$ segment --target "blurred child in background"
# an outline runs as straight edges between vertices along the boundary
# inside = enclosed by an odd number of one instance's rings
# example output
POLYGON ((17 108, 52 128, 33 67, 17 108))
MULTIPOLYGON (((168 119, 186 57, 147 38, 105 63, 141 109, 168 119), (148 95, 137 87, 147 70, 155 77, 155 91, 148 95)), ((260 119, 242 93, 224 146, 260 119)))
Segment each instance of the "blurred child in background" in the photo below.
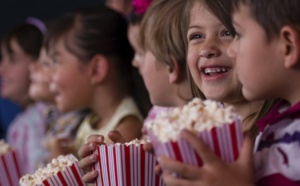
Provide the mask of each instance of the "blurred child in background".
POLYGON ((47 108, 43 114, 45 118, 46 128, 45 134, 43 139, 42 144, 45 150, 45 155, 44 160, 41 164, 41 166, 44 166, 59 155, 65 155, 73 152, 72 148, 68 148, 74 141, 79 125, 82 121, 85 116, 86 111, 76 111, 65 113, 59 112, 55 104, 54 95, 50 91, 50 85, 52 77, 53 70, 51 64, 51 60, 44 45, 41 50, 40 55, 36 63, 30 64, 30 76, 31 82, 29 90, 29 95, 32 100, 42 102, 47 104, 47 108))
POLYGON ((50 50, 54 65, 54 71, 53 80, 51 84, 51 90, 55 95, 55 101, 60 111, 65 112, 85 108, 89 109, 93 112, 87 116, 79 128, 76 138, 76 149, 86 143, 87 137, 93 134, 100 134, 106 136, 109 131, 114 130, 118 130, 127 141, 140 137, 143 118, 134 100, 131 95, 132 76, 131 71, 132 67, 130 63, 132 56, 132 51, 127 38, 127 23, 123 16, 115 11, 105 7, 96 7, 79 10, 67 15, 57 20, 49 32, 49 42, 50 50))
POLYGON ((33 63, 38 59, 43 40, 44 27, 42 22, 36 19, 31 19, 30 21, 15 27, 6 34, 1 43, 1 47, 2 59, 0 67, 0 72, 2 84, 1 92, 2 96, 20 105, 22 110, 13 121, 9 128, 7 139, 8 139, 8 143, 16 149, 19 150, 23 157, 24 163, 24 169, 25 173, 33 173, 35 170, 38 162, 42 160, 43 151, 40 143, 43 137, 45 129, 45 122, 42 114, 46 108, 44 104, 38 103, 34 103, 30 98, 28 93, 30 84, 29 65, 33 63))

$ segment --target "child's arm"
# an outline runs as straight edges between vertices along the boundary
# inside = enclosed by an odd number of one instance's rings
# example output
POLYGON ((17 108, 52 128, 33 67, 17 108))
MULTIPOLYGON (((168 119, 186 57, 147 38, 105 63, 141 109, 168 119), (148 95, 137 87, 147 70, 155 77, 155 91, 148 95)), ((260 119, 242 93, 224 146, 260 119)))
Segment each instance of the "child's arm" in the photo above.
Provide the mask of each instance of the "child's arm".
POLYGON ((181 163, 177 161, 161 156, 159 158, 159 163, 164 171, 163 176, 164 182, 168 185, 177 185, 175 186, 184 185, 201 185, 217 186, 221 185, 236 186, 247 186, 254 185, 253 173, 252 156, 252 144, 251 140, 249 136, 245 136, 244 142, 238 160, 232 163, 227 163, 221 160, 198 138, 193 134, 184 130, 181 134, 181 137, 187 141, 196 151, 201 158, 203 162, 203 166, 201 168, 181 163), (170 173, 172 172, 176 173, 182 177, 180 178, 175 177, 170 173))
POLYGON ((115 130, 119 132, 121 136, 125 139, 125 142, 128 142, 134 139, 139 138, 140 138, 142 134, 141 132, 143 123, 137 118, 134 116, 128 116, 122 120, 119 124, 117 128, 115 130))

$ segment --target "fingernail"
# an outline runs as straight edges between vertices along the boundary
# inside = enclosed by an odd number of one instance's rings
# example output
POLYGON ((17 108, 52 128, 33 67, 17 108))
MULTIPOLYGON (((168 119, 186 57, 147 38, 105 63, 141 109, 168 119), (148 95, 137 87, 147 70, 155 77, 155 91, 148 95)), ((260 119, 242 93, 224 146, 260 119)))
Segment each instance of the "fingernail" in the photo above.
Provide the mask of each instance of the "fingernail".
POLYGON ((91 176, 96 176, 97 175, 97 171, 95 170, 93 170, 90 172, 91 176))
POLYGON ((102 143, 103 141, 104 143, 104 137, 103 136, 99 136, 97 139, 97 141, 102 143))
POLYGON ((90 143, 89 146, 90 150, 95 150, 95 145, 92 143, 90 143))
POLYGON ((93 163, 94 162, 96 161, 96 157, 93 153, 90 157, 90 159, 93 163))

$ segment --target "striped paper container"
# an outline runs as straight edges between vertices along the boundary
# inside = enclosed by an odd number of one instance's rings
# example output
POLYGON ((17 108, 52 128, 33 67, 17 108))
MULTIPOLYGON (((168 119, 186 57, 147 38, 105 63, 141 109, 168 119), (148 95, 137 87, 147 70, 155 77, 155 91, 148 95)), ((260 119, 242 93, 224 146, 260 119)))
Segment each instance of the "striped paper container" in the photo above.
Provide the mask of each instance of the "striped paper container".
POLYGON ((61 171, 60 171, 55 175, 52 176, 46 180, 44 180, 42 186, 83 186, 87 185, 82 181, 83 174, 82 170, 78 167, 78 162, 74 162, 71 166, 65 168, 65 170, 61 171))
MULTIPOLYGON (((205 131, 199 132, 197 136, 203 140, 209 147, 213 152, 223 160, 228 162, 232 162, 238 158, 243 139, 242 125, 240 120, 238 118, 236 121, 230 124, 225 124, 220 127, 213 128, 209 131, 205 131)), ((160 142, 156 136, 148 130, 148 135, 154 148, 156 156, 164 155, 170 158, 175 159, 181 162, 196 166, 202 166, 202 162, 201 159, 193 148, 184 140, 180 139, 174 142, 172 141, 164 143, 160 142)))
POLYGON ((17 151, 14 150, 7 153, 0 155, 0 186, 18 186, 19 184, 19 182, 18 181, 23 174, 24 173, 21 166, 22 165, 21 158, 18 151, 17 151))
POLYGON ((136 145, 136 144, 127 145, 121 144, 117 144, 115 145, 102 145, 97 147, 96 152, 99 158, 97 163, 94 165, 93 169, 98 171, 99 174, 95 183, 96 186, 163 186, 162 177, 155 174, 154 169, 157 164, 155 156, 143 150, 143 144, 136 145))

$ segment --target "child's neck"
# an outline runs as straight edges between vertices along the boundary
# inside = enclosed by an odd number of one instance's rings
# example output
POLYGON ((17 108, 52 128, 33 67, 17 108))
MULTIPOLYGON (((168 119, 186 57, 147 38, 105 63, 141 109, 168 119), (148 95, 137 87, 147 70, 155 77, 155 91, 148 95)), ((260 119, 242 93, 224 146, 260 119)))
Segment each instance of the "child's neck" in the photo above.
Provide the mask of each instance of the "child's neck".
POLYGON ((102 94, 97 96, 96 100, 94 100, 92 109, 99 119, 95 125, 93 126, 97 129, 104 127, 111 119, 118 107, 122 101, 122 100, 127 96, 122 93, 113 94, 113 93, 106 96, 102 94))
POLYGON ((25 95, 23 98, 18 101, 17 102, 18 106, 19 104, 22 110, 26 110, 27 107, 33 103, 33 102, 28 95, 25 95))

